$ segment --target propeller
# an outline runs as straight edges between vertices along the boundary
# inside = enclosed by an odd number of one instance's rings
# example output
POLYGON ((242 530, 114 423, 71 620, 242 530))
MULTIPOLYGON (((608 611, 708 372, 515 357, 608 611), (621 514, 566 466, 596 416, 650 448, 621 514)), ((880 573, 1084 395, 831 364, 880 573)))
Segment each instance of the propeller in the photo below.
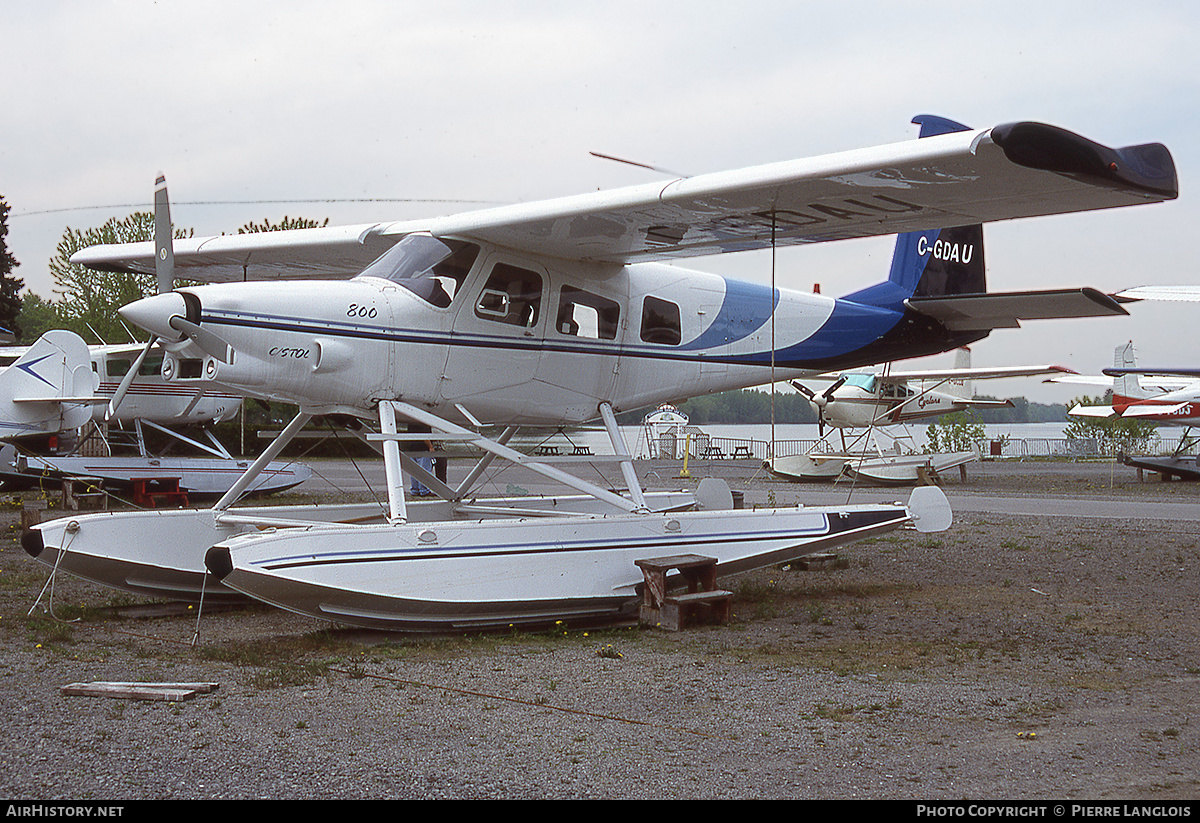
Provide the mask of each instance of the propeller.
POLYGON ((202 350, 214 358, 226 363, 232 362, 232 347, 223 338, 211 331, 179 315, 174 315, 167 321, 172 328, 182 333, 202 350))
POLYGON ((110 401, 105 414, 105 421, 111 420, 122 402, 150 350, 159 339, 151 335, 150 339, 126 373, 110 401))
POLYGON ((791 385, 802 394, 816 407, 818 414, 819 437, 824 437, 825 418, 824 414, 825 408, 838 388, 846 382, 847 376, 841 375, 832 384, 819 394, 805 385, 795 380, 791 381, 791 385))
MULTIPOLYGON (((154 221, 155 267, 158 294, 164 294, 174 290, 173 228, 171 223, 168 193, 164 174, 160 171, 156 177, 154 197, 154 221)), ((123 378, 111 400, 105 414, 105 420, 111 420, 128 392, 131 385, 150 350, 161 339, 152 333, 147 343, 123 378)))
POLYGON ((154 219, 155 267, 157 282, 157 290, 160 295, 174 290, 174 272, 173 233, 165 175, 161 171, 156 178, 154 197, 154 219))

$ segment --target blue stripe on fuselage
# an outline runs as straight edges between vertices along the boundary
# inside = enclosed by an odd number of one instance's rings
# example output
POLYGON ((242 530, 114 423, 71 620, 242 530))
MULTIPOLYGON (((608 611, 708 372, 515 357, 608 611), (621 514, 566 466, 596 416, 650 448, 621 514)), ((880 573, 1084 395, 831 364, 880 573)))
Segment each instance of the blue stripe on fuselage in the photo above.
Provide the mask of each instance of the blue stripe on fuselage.
POLYGON ((717 315, 708 328, 693 340, 678 349, 692 351, 726 345, 746 338, 767 323, 778 304, 780 293, 771 287, 749 282, 725 279, 725 295, 717 315))
MULTIPOLYGON (((776 351, 775 360, 777 365, 805 368, 808 363, 844 356, 874 343, 898 324, 903 316, 903 307, 897 311, 838 298, 830 316, 822 326, 809 338, 776 351)), ((769 360, 770 352, 753 357, 758 361, 769 360)))

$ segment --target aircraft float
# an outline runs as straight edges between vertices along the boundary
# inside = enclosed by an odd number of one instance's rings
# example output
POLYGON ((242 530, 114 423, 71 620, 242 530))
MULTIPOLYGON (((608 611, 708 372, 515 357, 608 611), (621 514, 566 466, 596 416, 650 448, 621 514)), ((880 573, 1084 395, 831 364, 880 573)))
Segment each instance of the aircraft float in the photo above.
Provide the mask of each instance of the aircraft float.
POLYGON ((941 118, 920 116, 920 139, 899 144, 424 220, 171 241, 164 182, 156 190, 156 242, 82 249, 72 259, 98 269, 157 272, 160 293, 119 310, 164 350, 163 377, 296 404, 301 410, 238 484, 209 509, 89 514, 42 524, 22 537, 27 550, 52 567, 114 586, 157 595, 240 594, 323 620, 384 629, 442 629, 619 616, 634 605, 644 578, 634 562, 691 552, 714 559, 720 576, 761 567, 904 526, 943 531, 952 517, 937 487, 916 488, 908 502, 751 510, 732 508, 729 488, 707 481, 694 491, 651 493, 642 488, 615 414, 696 395, 952 350, 1031 318, 1125 315, 1119 303, 1091 288, 988 294, 982 274, 982 222, 1162 202, 1178 196, 1173 160, 1161 144, 1111 149, 1054 126, 1019 122, 976 131, 941 118), (384 455, 388 506, 234 507, 247 482, 315 414, 339 414, 379 426, 366 436, 384 455), (685 258, 900 233, 888 280, 839 298, 735 280, 663 262, 685 258), (518 426, 558 426, 597 420, 605 425, 625 488, 613 491, 506 446, 518 426), (496 459, 513 461, 576 494, 483 500, 479 483, 496 459), (469 443, 482 456, 451 486, 417 466, 400 444, 432 437, 447 443, 469 443), (403 473, 413 474, 438 495, 435 501, 405 501, 403 473), (504 427, 495 439, 480 434, 484 423, 504 427), (175 288, 175 277, 207 284, 175 288))
POLYGON ((1071 372, 1060 365, 1009 366, 980 369, 971 367, 969 347, 957 350, 955 368, 900 371, 893 370, 890 363, 877 368, 825 375, 814 381, 791 380, 791 385, 808 399, 819 419, 819 441, 804 454, 772 456, 763 466, 775 475, 797 481, 832 481, 847 477, 885 484, 908 484, 938 477, 938 473, 979 459, 978 450, 938 453, 921 453, 905 427, 907 423, 974 408, 1011 407, 1011 401, 975 398, 973 381, 1071 372), (842 441, 837 449, 829 438, 836 432, 842 441))

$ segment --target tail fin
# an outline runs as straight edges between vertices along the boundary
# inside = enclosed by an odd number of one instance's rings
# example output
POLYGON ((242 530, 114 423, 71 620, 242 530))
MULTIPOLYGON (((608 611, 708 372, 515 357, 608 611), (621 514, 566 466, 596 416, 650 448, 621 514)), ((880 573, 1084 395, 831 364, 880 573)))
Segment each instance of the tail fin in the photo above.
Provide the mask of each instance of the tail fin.
MULTIPOLYGON (((910 295, 921 297, 964 294, 981 294, 986 292, 986 282, 982 225, 970 225, 939 230, 907 233, 898 237, 888 280, 910 295)), ((912 121, 920 126, 919 139, 969 129, 964 125, 932 115, 920 115, 912 121)))
MULTIPOLYGON (((887 282, 865 289, 849 299, 895 310, 902 309, 904 301, 911 297, 936 297, 948 295, 983 294, 987 289, 986 282, 982 225, 970 225, 937 230, 905 233, 898 235, 887 282)), ((967 126, 933 115, 919 115, 911 121, 920 126, 919 139, 948 133, 968 130, 967 126)))
MULTIPOLYGON (((967 377, 948 379, 945 384, 945 393, 962 400, 970 400, 974 398, 973 380, 967 377)), ((969 370, 971 366, 971 355, 969 347, 961 347, 956 351, 956 355, 954 368, 960 370, 969 370)))
POLYGON ((78 428, 92 418, 94 404, 106 401, 96 395, 98 378, 92 371, 90 353, 86 343, 75 333, 63 330, 45 332, 15 363, 0 372, 0 438, 52 433, 78 428))
MULTIPOLYGON (((1136 374, 1119 374, 1114 376, 1113 387, 1113 394, 1114 402, 1119 398, 1140 399, 1150 396, 1149 392, 1143 389, 1140 382, 1140 377, 1136 374)), ((1136 356, 1134 344, 1130 341, 1125 344, 1116 347, 1114 351, 1114 367, 1120 369, 1136 368, 1136 356)))

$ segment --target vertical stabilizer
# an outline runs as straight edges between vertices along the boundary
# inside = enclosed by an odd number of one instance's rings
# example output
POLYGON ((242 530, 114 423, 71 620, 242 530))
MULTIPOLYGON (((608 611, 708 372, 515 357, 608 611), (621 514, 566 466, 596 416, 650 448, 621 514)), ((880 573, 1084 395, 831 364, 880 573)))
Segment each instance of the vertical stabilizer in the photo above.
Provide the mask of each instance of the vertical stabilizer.
MULTIPOLYGON (((973 380, 967 377, 956 377, 946 381, 943 392, 953 397, 963 400, 973 399, 974 395, 973 380)), ((971 366, 971 356, 970 349, 966 347, 961 347, 956 352, 954 369, 959 370, 969 370, 971 366)))
POLYGON ((54 330, 45 333, 14 363, 0 372, 0 437, 7 438, 52 433, 79 428, 92 418, 98 380, 91 367, 90 351, 82 338, 70 331, 54 330))
MULTIPOLYGON (((942 229, 901 234, 897 236, 887 282, 870 287, 846 298, 852 300, 894 310, 902 310, 904 301, 912 297, 932 297, 986 293, 987 288, 982 225, 968 225, 942 229)), ((948 133, 968 130, 967 126, 932 115, 919 115, 912 121, 920 126, 919 139, 948 133)))
MULTIPOLYGON (((980 294, 986 292, 982 225, 970 225, 923 232, 912 232, 898 236, 889 279, 910 295, 924 297, 965 294, 980 294)), ((920 127, 919 139, 948 133, 968 130, 967 126, 932 115, 919 115, 912 121, 920 127)))
MULTIPOLYGON (((1113 399, 1120 398, 1139 399, 1148 397, 1149 393, 1142 388, 1139 376, 1135 374, 1119 374, 1114 377, 1113 386, 1113 399)), ((1114 367, 1120 369, 1135 368, 1137 364, 1134 344, 1130 341, 1114 349, 1114 367)))

